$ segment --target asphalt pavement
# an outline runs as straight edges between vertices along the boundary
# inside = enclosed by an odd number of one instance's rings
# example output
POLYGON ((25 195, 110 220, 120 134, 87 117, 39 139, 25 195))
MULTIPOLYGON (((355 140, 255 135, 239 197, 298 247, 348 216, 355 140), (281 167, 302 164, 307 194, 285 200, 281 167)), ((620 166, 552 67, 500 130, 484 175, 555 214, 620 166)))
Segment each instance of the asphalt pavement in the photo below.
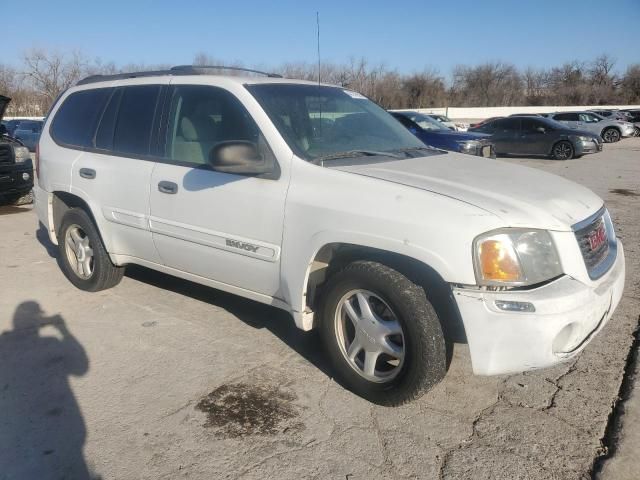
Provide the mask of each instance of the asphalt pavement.
POLYGON ((299 332, 286 312, 141 268, 129 268, 123 282, 114 289, 93 294, 79 291, 67 281, 56 264, 56 250, 39 226, 32 206, 0 208, 0 480, 37 478, 168 479, 244 478, 391 479, 584 479, 597 475, 610 479, 638 478, 639 395, 634 388, 631 350, 640 312, 640 137, 605 146, 604 153, 564 162, 541 159, 503 159, 555 173, 588 186, 605 199, 625 248, 627 271, 625 294, 610 323, 576 359, 554 368, 510 376, 474 377, 466 344, 457 345, 445 380, 420 400, 397 409, 374 406, 346 391, 332 380, 314 332, 299 332))

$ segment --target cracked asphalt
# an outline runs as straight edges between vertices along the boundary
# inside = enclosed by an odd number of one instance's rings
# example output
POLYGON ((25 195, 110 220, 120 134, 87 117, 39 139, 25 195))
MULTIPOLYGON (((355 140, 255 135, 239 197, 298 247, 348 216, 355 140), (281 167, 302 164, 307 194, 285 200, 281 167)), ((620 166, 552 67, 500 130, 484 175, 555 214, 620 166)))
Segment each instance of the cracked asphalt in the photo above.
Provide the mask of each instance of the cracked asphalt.
POLYGON ((594 463, 607 450, 605 431, 618 394, 640 312, 640 138, 609 145, 603 153, 565 162, 536 159, 504 159, 555 173, 586 185, 605 199, 626 250, 627 274, 625 295, 612 320, 578 358, 555 368, 511 376, 473 377, 467 345, 456 345, 447 378, 420 400, 399 408, 375 407, 341 388, 330 378, 316 334, 299 332, 285 312, 140 268, 130 268, 119 287, 92 295, 71 287, 56 265, 55 250, 40 229, 31 207, 0 207, 0 385, 0 479, 52 478, 153 479, 269 478, 352 479, 464 478, 483 479, 580 479, 593 477, 594 463))

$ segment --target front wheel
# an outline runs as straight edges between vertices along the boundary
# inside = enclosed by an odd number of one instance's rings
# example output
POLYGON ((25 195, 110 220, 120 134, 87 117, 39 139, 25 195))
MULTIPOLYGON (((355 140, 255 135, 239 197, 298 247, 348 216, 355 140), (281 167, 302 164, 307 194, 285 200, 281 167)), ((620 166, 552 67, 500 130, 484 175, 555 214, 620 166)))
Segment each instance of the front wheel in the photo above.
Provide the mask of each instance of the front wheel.
POLYGON ((327 280, 320 312, 320 329, 327 352, 337 378, 346 387, 361 397, 381 405, 398 405, 420 397, 443 378, 446 372, 446 346, 440 322, 423 289, 396 270, 377 262, 369 261, 357 261, 350 264, 327 280))
POLYGON ((552 153, 552 157, 556 160, 568 160, 574 157, 574 150, 573 146, 570 142, 566 141, 560 141, 553 146, 552 153))
POLYGON ((617 128, 609 127, 611 128, 606 128, 602 133, 602 137, 605 143, 614 143, 619 141, 620 139, 620 132, 617 128))
POLYGON ((66 277, 79 289, 94 292, 110 288, 118 284, 122 279, 124 272, 124 267, 119 267, 112 264, 98 231, 89 215, 82 209, 75 208, 66 212, 62 219, 61 226, 58 236, 59 259, 61 268, 66 277))

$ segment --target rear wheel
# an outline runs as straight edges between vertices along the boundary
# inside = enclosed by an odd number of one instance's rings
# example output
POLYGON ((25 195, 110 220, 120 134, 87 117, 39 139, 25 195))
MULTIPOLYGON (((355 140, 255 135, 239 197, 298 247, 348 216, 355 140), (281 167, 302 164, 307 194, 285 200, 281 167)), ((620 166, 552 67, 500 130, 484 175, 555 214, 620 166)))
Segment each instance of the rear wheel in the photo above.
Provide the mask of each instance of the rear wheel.
POLYGON ((58 243, 60 264, 64 274, 77 288, 93 292, 111 288, 120 282, 124 273, 124 268, 113 265, 95 226, 87 213, 81 209, 75 208, 66 212, 62 219, 61 226, 58 236, 58 243))
POLYGON ((444 337, 438 317, 426 297, 424 290, 397 271, 381 263, 370 261, 357 261, 350 264, 327 281, 320 311, 320 326, 322 337, 336 376, 344 386, 363 398, 381 405, 398 405, 419 397, 444 377, 446 370, 446 351, 444 337))
POLYGON ((557 160, 568 160, 574 157, 574 149, 572 144, 568 141, 560 141, 553 146, 552 151, 552 157, 557 160))
POLYGON ((602 135, 603 140, 607 143, 614 143, 619 141, 620 139, 620 131, 614 127, 610 127, 603 130, 602 135))

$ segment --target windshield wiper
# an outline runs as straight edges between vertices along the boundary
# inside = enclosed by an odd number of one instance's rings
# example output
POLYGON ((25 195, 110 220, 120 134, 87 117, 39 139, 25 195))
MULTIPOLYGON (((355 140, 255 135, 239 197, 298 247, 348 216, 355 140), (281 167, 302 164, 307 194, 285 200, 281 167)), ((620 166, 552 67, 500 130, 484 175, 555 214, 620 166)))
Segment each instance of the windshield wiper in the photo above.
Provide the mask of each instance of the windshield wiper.
POLYGON ((321 165, 324 161, 345 158, 353 157, 372 156, 383 156, 390 157, 398 159, 402 159, 403 157, 397 154, 390 152, 386 151, 364 150, 350 150, 348 151, 338 152, 318 157, 312 160, 312 163, 321 165))

